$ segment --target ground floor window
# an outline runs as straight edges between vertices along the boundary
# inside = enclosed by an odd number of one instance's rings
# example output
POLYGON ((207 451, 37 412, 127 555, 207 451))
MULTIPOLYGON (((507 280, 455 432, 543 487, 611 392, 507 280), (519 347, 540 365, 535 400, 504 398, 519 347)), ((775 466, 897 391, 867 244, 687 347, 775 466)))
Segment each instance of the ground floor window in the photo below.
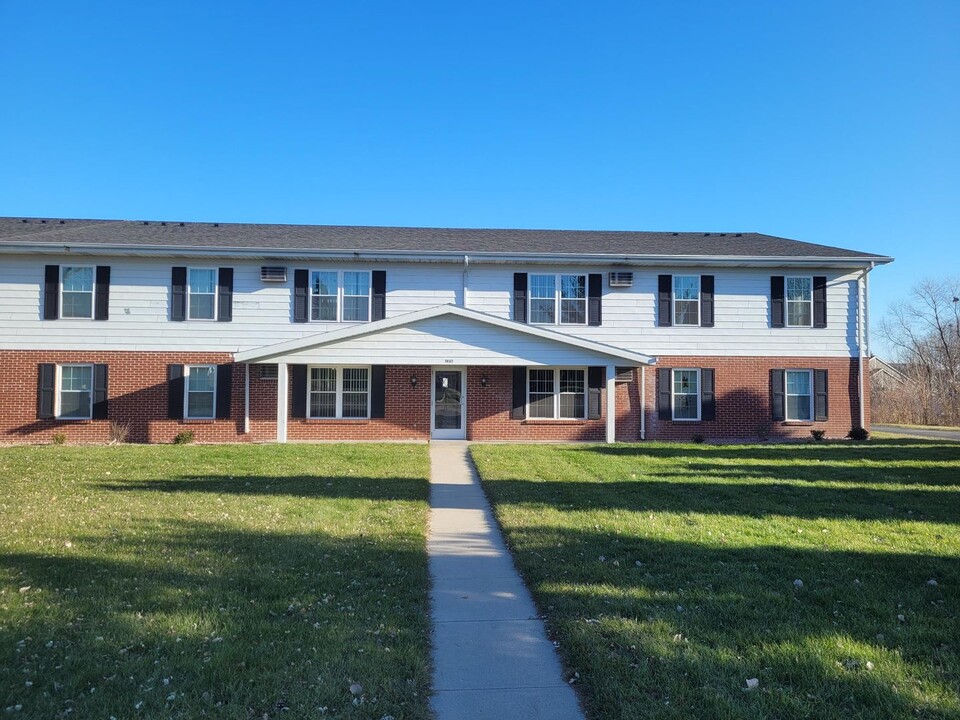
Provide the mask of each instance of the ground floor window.
POLYGON ((188 419, 211 419, 215 418, 216 381, 217 365, 185 365, 184 370, 185 379, 184 386, 185 397, 184 402, 185 412, 184 417, 188 419))
POLYGON ((787 370, 785 373, 786 421, 808 421, 812 419, 812 401, 813 397, 812 386, 812 370, 787 370))
POLYGON ((93 391, 93 365, 89 364, 77 365, 58 365, 59 380, 58 384, 59 390, 57 397, 58 405, 56 417, 66 419, 92 419, 93 391))
POLYGON ((583 419, 586 415, 586 371, 582 368, 575 369, 559 368, 530 368, 528 372, 528 417, 536 419, 583 419))
POLYGON ((673 420, 700 420, 700 371, 696 369, 673 369, 672 404, 673 420))
POLYGON ((369 418, 369 367, 330 367, 310 366, 309 371, 308 394, 308 418, 369 418))

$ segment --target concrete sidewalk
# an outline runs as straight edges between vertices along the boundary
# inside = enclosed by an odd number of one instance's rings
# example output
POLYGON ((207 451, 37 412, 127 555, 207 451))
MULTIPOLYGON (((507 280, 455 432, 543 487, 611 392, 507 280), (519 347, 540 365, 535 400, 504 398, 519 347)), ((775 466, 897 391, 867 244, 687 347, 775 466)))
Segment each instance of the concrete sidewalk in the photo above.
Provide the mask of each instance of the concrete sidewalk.
POLYGON ((431 444, 431 510, 427 544, 432 581, 431 608, 433 627, 434 696, 431 703, 438 720, 511 719, 583 720, 575 694, 563 678, 559 660, 507 550, 470 460, 466 441, 436 441, 431 444))

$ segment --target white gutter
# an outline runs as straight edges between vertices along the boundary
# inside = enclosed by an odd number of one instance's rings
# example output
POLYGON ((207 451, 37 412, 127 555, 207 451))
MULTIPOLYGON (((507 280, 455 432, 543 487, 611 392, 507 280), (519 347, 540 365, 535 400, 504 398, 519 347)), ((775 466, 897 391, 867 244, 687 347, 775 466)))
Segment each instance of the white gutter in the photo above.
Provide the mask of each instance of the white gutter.
POLYGON ((864 357, 865 351, 869 358, 870 346, 869 313, 869 272, 875 267, 873 262, 864 270, 858 279, 858 366, 859 424, 860 428, 866 428, 866 416, 865 407, 866 401, 864 395, 865 386, 864 377, 864 357))
POLYGON ((469 281, 469 267, 470 259, 468 255, 464 253, 463 258, 462 285, 462 307, 467 308, 468 306, 468 296, 467 298, 469 281))

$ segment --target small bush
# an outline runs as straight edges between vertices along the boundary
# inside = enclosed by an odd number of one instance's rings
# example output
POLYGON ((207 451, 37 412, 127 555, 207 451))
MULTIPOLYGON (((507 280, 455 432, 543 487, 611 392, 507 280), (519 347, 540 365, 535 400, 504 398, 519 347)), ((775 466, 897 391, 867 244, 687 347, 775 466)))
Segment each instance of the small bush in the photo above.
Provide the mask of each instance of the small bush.
POLYGON ((111 421, 109 430, 110 444, 122 444, 126 442, 130 431, 130 422, 125 422, 111 421))
POLYGON ((178 433, 175 437, 173 441, 174 444, 181 445, 190 444, 194 442, 195 436, 193 431, 185 430, 178 433))
POLYGON ((697 444, 701 444, 705 442, 705 437, 701 434, 694 434, 692 437, 692 442, 697 444))
POLYGON ((819 429, 819 430, 815 429, 810 431, 812 437, 815 442, 822 442, 825 438, 825 430, 819 429))
POLYGON ((869 432, 863 428, 859 427, 855 427, 850 430, 847 437, 855 441, 866 441, 869 437, 869 432))
POLYGON ((61 445, 65 444, 67 438, 65 433, 61 432, 53 434, 51 440, 54 445, 61 445))

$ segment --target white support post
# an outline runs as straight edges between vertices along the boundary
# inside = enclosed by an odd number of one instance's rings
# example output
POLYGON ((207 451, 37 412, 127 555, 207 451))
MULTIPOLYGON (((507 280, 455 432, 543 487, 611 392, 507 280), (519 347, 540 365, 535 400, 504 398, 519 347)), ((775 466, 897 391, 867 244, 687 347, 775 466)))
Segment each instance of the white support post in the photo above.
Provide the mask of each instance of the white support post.
POLYGON ((244 366, 245 370, 244 379, 244 434, 250 434, 250 364, 245 362, 244 366))
POLYGON ((606 365, 606 443, 614 443, 616 440, 616 367, 613 365, 606 365))
POLYGON ((278 363, 277 382, 278 391, 277 402, 277 443, 287 443, 288 394, 288 367, 287 363, 278 363))
POLYGON ((642 365, 640 368, 641 372, 640 377, 640 439, 645 440, 645 434, 646 398, 645 375, 645 370, 646 366, 642 365))

